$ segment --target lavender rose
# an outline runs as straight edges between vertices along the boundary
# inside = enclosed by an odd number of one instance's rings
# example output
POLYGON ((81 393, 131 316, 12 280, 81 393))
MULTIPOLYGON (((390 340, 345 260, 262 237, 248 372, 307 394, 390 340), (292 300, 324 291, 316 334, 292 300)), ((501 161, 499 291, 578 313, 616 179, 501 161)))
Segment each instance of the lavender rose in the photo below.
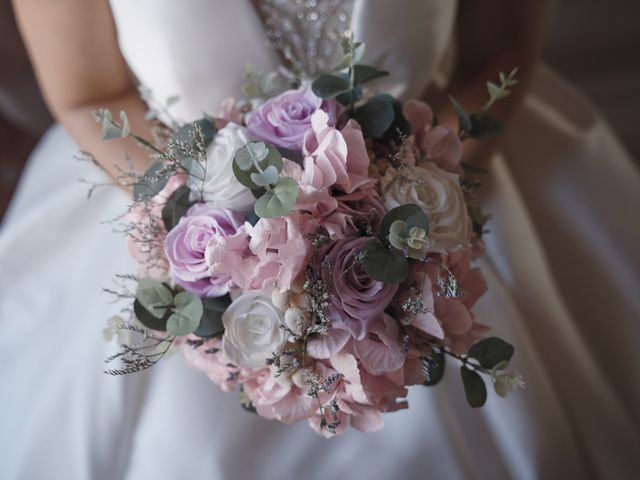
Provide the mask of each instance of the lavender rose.
POLYGON ((307 86, 296 90, 289 90, 267 101, 254 113, 248 119, 247 126, 250 136, 254 139, 263 141, 273 145, 295 151, 301 150, 305 134, 311 127, 311 115, 320 108, 328 113, 331 125, 335 123, 337 112, 337 104, 335 100, 324 101, 318 97, 307 86))
POLYGON ((165 253, 170 265, 174 281, 188 291, 201 296, 216 297, 228 293, 233 284, 231 272, 241 259, 248 246, 247 228, 241 215, 231 210, 213 208, 205 204, 195 204, 165 238, 165 253))
POLYGON ((331 290, 331 312, 333 320, 333 327, 346 330, 354 337, 360 340, 366 337, 369 324, 379 317, 390 303, 396 293, 398 286, 377 281, 368 276, 357 256, 365 244, 371 240, 367 237, 353 237, 336 242, 329 246, 325 253, 325 260, 329 263, 329 268, 323 268, 323 280, 331 290))

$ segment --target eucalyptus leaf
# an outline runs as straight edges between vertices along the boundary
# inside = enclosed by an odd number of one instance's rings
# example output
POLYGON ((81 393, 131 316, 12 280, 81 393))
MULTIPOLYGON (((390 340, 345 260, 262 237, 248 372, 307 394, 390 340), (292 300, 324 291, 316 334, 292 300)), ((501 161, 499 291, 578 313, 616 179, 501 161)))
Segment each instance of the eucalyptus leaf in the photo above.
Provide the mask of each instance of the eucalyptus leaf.
POLYGON ((231 303, 231 299, 228 294, 223 296, 214 298, 206 298, 202 300, 203 308, 203 314, 197 329, 193 333, 199 337, 210 338, 220 336, 224 333, 224 326, 222 322, 222 315, 231 303))
POLYGON ((191 191, 186 185, 182 185, 172 193, 162 210, 162 216, 163 222, 167 231, 172 230, 195 202, 191 201, 190 198, 191 191))
POLYGON ((462 131, 468 132, 471 130, 472 126, 471 120, 469 115, 458 101, 454 97, 450 95, 449 98, 456 113, 458 119, 459 125, 459 129, 462 131))
POLYGON ((209 146, 214 139, 217 132, 217 130, 211 121, 207 117, 184 125, 173 135, 173 139, 190 145, 194 145, 199 131, 202 136, 202 140, 205 148, 209 146))
POLYGON ((361 86, 356 86, 355 88, 349 91, 335 97, 338 102, 347 107, 349 107, 356 102, 361 98, 363 94, 363 90, 361 86))
MULTIPOLYGON (((254 164, 246 171, 241 169, 234 157, 232 168, 235 176, 241 184, 251 189, 261 189, 264 185, 259 185, 251 179, 251 173, 259 173, 254 164)), ((279 172, 281 172, 283 167, 283 160, 282 155, 276 148, 269 145, 267 146, 268 152, 267 156, 262 160, 257 163, 261 169, 266 170, 269 166, 273 166, 279 172)), ((237 154, 243 149, 240 149, 235 153, 237 154)))
POLYGON ((127 115, 125 111, 120 111, 120 117, 122 124, 121 131, 121 135, 122 137, 126 137, 131 133, 131 129, 129 121, 127 115))
POLYGON ((350 53, 346 53, 341 60, 334 68, 335 71, 340 71, 350 67, 353 63, 354 59, 353 60, 353 55, 350 53))
POLYGON ((431 357, 421 357, 422 368, 424 379, 423 385, 428 386, 432 386, 440 382, 443 377, 445 366, 445 355, 442 349, 438 348, 434 348, 431 357))
POLYGON ((150 277, 144 277, 139 281, 136 292, 136 298, 144 308, 157 318, 162 318, 165 314, 168 308, 172 305, 173 299, 173 295, 170 289, 160 282, 150 277))
POLYGON ((318 77, 312 82, 312 89, 315 95, 324 99, 330 99, 349 91, 352 87, 349 81, 344 78, 338 76, 325 74, 318 77))
POLYGON ((487 392, 485 384, 482 378, 478 373, 463 366, 461 366, 461 376, 467 400, 471 407, 476 408, 483 406, 485 404, 487 396, 487 392))
POLYGON ((362 250, 363 255, 362 260, 362 264, 366 272, 372 279, 389 284, 399 284, 405 281, 409 273, 409 261, 397 250, 390 250, 374 239, 367 243, 362 250))
POLYGON ((494 118, 488 114, 484 113, 475 113, 470 116, 472 126, 469 132, 470 137, 477 139, 484 139, 494 137, 502 131, 502 125, 494 118))
POLYGON ((157 317, 150 312, 145 308, 142 305, 136 298, 133 305, 135 317, 146 327, 152 330, 161 331, 165 331, 168 318, 172 314, 168 308, 162 317, 157 317))
POLYGON ((189 292, 181 292, 176 295, 174 299, 175 308, 173 314, 167 319, 167 332, 172 335, 177 336, 187 335, 195 331, 199 325, 203 314, 203 303, 199 297, 189 292))
POLYGON ((357 85, 363 84, 373 80, 381 78, 389 75, 389 73, 385 71, 379 70, 373 67, 365 65, 355 65, 353 73, 354 77, 354 83, 357 85))
POLYGON ((273 184, 278 180, 279 176, 278 170, 274 165, 270 165, 262 172, 250 173, 250 178, 252 182, 261 187, 273 184))
POLYGON ((269 150, 263 142, 250 142, 238 150, 235 154, 234 159, 238 166, 243 171, 247 171, 251 169, 255 162, 260 162, 266 158, 269 153, 269 150))
POLYGON ((424 229, 428 235, 429 229, 429 222, 427 216, 421 208, 414 204, 405 204, 391 209, 383 218, 380 224, 378 236, 383 242, 387 242, 389 233, 391 226, 395 221, 400 220, 406 222, 408 227, 418 227, 424 229))
POLYGON ((134 185, 133 192, 134 201, 143 201, 151 198, 159 193, 164 187, 168 181, 171 175, 171 173, 167 171, 163 172, 164 166, 161 162, 155 162, 134 185))
POLYGON ((373 97, 364 105, 359 108, 355 111, 354 118, 360 125, 363 131, 363 135, 367 138, 381 138, 394 122, 395 116, 393 105, 387 99, 380 95, 373 97))
POLYGON ((262 218, 273 218, 286 215, 292 210, 295 205, 298 193, 298 185, 296 181, 289 177, 282 177, 274 187, 263 195, 255 204, 255 213, 262 218))
POLYGON ((362 59, 365 51, 365 43, 363 42, 355 42, 353 45, 353 51, 354 59, 357 63, 358 62, 362 59))
POLYGON ((514 353, 514 347, 507 342, 497 337, 489 337, 479 341, 470 347, 468 354, 469 356, 478 360, 483 367, 490 369, 494 368, 502 362, 506 362, 510 361, 514 353))
POLYGON ((500 98, 501 93, 502 91, 500 87, 494 83, 490 81, 489 80, 486 84, 487 90, 491 98, 496 98, 496 99, 500 98))

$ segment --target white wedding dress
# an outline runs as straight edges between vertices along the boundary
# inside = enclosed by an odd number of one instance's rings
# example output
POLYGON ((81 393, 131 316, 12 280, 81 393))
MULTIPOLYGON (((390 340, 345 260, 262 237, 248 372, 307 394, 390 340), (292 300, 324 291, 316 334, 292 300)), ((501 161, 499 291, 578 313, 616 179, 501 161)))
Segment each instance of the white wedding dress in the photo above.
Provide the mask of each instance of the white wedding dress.
MULTIPOLYGON (((484 188, 486 209, 493 215, 483 267, 490 287, 475 309, 478 320, 517 347, 513 366, 523 373, 528 386, 504 400, 491 393, 484 409, 467 407, 457 369, 452 362, 440 386, 411 388, 409 410, 385 415, 385 428, 372 435, 351 431, 339 438, 324 440, 303 423, 287 426, 243 412, 236 395, 223 393, 203 375, 189 369, 177 354, 144 373, 121 378, 104 375, 102 361, 113 348, 103 340, 102 329, 118 309, 101 290, 116 274, 136 271, 123 239, 101 222, 121 214, 128 200, 116 189, 99 189, 89 203, 81 177, 99 179, 99 171, 74 159, 77 148, 60 126, 53 127, 31 158, 0 235, 0 479, 350 479, 527 479, 638 478, 640 467, 640 178, 628 155, 588 103, 542 66, 518 118, 513 122, 502 153, 495 156, 484 188)), ((223 98, 239 94, 247 62, 268 70, 278 65, 278 55, 267 45, 264 24, 249 0, 111 0, 122 50, 136 77, 160 99, 181 96, 171 113, 187 121, 206 111, 216 113, 223 98)), ((385 87, 405 99, 417 95, 433 77, 451 36, 455 12, 454 0, 355 0, 354 4, 337 0, 270 0, 269 5, 288 11, 269 28, 287 30, 300 10, 305 19, 315 4, 330 10, 328 26, 319 30, 306 23, 300 39, 303 50, 316 31, 325 36, 341 8, 348 8, 356 37, 368 43, 365 61, 394 73, 385 87)), ((320 49, 315 56, 328 60, 320 49)))

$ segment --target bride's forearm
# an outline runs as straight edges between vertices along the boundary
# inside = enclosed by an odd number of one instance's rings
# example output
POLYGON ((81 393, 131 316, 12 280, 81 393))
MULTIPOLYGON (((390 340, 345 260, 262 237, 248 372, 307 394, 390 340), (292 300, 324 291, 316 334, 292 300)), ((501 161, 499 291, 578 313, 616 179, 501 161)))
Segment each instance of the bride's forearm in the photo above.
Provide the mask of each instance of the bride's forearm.
POLYGON ((99 108, 109 108, 116 117, 121 110, 126 111, 133 129, 143 137, 149 136, 149 125, 144 118, 146 107, 139 97, 135 86, 135 82, 119 49, 116 30, 108 0, 58 0, 51 2, 36 0, 13 0, 16 17, 46 101, 52 113, 66 128, 80 147, 93 155, 113 178, 119 177, 119 167, 130 170, 124 155, 128 154, 136 170, 145 171, 150 162, 147 152, 130 140, 120 140, 102 141, 100 127, 92 117, 92 111, 99 108))
POLYGON ((152 152, 144 148, 130 138, 114 139, 106 141, 101 139, 101 127, 94 119, 92 113, 96 110, 102 108, 110 109, 116 121, 120 111, 125 111, 131 125, 132 131, 151 141, 150 129, 152 125, 145 119, 146 107, 135 89, 131 90, 115 96, 95 100, 66 110, 58 111, 56 115, 61 122, 81 149, 91 154, 105 171, 120 184, 122 172, 127 172, 132 169, 140 173, 146 171, 153 161, 150 156, 152 152))

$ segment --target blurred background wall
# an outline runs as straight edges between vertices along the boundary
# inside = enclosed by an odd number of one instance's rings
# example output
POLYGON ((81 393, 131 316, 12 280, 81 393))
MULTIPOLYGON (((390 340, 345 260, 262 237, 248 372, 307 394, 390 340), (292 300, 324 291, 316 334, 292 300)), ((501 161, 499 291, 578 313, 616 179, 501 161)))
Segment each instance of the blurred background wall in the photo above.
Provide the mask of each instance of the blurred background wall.
MULTIPOLYGON (((543 59, 572 82, 588 96, 608 119, 635 159, 640 159, 640 131, 639 125, 640 98, 640 5, 640 0, 554 0, 549 13, 543 59)), ((13 19, 9 0, 0 0, 0 219, 9 201, 28 154, 51 121, 39 94, 13 19)))

